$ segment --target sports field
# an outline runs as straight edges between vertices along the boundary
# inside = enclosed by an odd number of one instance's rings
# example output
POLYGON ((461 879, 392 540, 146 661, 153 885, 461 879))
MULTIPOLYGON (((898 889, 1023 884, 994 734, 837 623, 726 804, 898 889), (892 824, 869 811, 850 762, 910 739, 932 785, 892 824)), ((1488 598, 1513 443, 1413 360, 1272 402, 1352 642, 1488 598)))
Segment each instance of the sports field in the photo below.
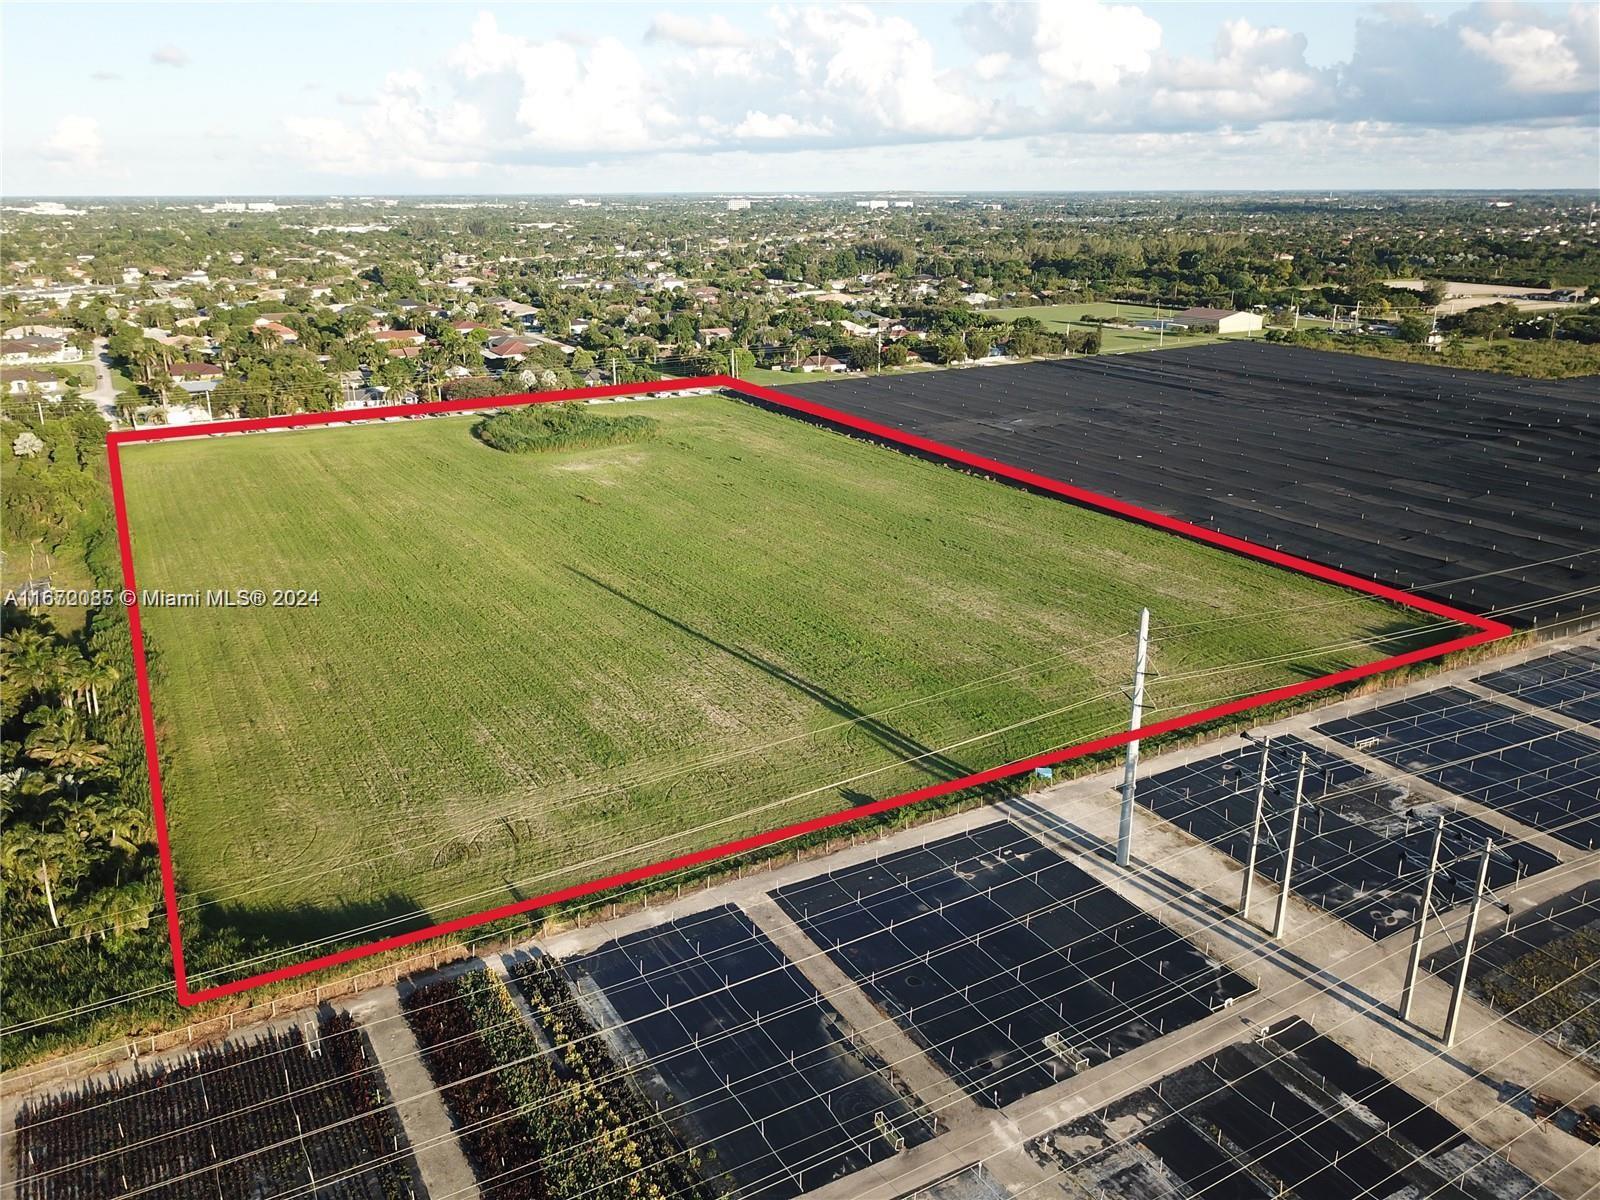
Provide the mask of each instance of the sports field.
POLYGON ((1096 302, 983 309, 983 316, 1008 322, 1027 317, 1037 320, 1054 332, 1102 330, 1102 353, 1116 353, 1200 345, 1220 341, 1237 340, 1255 335, 1168 332, 1163 335, 1150 328, 1117 329, 1083 322, 1085 316, 1129 322, 1160 318, 1172 319, 1182 307, 1170 305, 1160 308, 1148 305, 1104 301, 1096 302))
POLYGON ((1138 607, 1152 608, 1154 642, 1147 722, 1399 651, 1419 618, 1381 602, 831 432, 736 400, 699 395, 602 408, 657 417, 658 437, 608 449, 517 455, 484 446, 461 417, 124 446, 121 461, 141 589, 299 589, 317 594, 314 607, 143 607, 169 822, 188 937, 203 914, 296 942, 368 926, 352 943, 472 912, 1122 728, 1138 607))

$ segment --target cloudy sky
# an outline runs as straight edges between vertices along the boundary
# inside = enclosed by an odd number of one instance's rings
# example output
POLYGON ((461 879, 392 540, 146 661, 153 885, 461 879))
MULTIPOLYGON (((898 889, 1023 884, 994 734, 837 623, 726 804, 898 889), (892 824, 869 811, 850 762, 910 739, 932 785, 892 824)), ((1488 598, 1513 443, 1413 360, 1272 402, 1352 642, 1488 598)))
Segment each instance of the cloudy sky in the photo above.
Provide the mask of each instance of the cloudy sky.
POLYGON ((1584 187, 1600 186, 1600 4, 1131 4, 1057 0, 1041 5, 982 0, 970 4, 203 5, 10 3, 4 8, 0 186, 6 195, 592 192, 710 190, 1584 187))

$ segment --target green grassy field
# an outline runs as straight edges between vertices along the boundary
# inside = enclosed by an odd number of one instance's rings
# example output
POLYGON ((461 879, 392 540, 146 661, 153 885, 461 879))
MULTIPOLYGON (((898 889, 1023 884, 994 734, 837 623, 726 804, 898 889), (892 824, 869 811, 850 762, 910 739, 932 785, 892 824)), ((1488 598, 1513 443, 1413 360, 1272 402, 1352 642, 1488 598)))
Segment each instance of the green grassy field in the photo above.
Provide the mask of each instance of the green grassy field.
POLYGON ((511 455, 484 446, 463 417, 125 447, 122 460, 141 589, 298 588, 317 592, 315 608, 144 608, 172 838, 186 907, 204 896, 231 920, 298 940, 424 910, 437 921, 1122 728, 1138 607, 1151 606, 1155 633, 1149 720, 1392 652, 1413 618, 1386 605, 1114 519, 888 451, 729 399, 707 395, 641 403, 662 425, 654 441, 593 451, 511 455))
MULTIPOLYGON (((982 315, 1004 321, 1012 321, 1024 317, 1032 317, 1054 331, 1102 329, 1102 353, 1117 353, 1197 345, 1261 335, 1175 334, 1169 331, 1164 336, 1153 330, 1121 330, 1086 324, 1082 320, 1083 316, 1115 317, 1130 321, 1157 317, 1158 311, 1154 306, 1105 302, 1093 302, 1012 308, 983 309, 982 315)), ((1178 310, 1168 306, 1159 310, 1160 315, 1171 319, 1178 310)))

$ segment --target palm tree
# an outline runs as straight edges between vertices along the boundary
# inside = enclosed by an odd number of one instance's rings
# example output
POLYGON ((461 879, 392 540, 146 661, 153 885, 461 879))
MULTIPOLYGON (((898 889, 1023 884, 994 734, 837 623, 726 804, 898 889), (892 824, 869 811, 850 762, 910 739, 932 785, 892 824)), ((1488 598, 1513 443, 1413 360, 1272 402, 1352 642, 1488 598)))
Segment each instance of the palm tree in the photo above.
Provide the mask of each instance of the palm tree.
POLYGON ((52 863, 59 863, 65 848, 66 838, 25 824, 8 830, 0 849, 0 864, 17 882, 24 894, 33 894, 35 878, 45 901, 52 925, 60 927, 51 875, 52 863))
POLYGON ((60 646, 57 653, 57 674, 56 685, 63 705, 69 709, 75 709, 78 698, 86 693, 90 664, 77 647, 68 644, 60 646))
POLYGON ((13 631, 0 642, 0 647, 4 652, 0 657, 0 676, 15 695, 49 691, 56 685, 59 661, 57 644, 53 638, 34 629, 23 628, 13 631))
POLYGON ((95 889, 76 901, 67 917, 68 925, 73 935, 90 942, 97 934, 109 940, 127 933, 149 928, 157 898, 151 881, 142 879, 111 887, 95 889))
POLYGON ((92 739, 78 713, 70 709, 48 709, 40 707, 28 719, 36 728, 24 741, 26 755, 71 779, 75 793, 80 782, 105 768, 111 761, 111 748, 92 739))
POLYGON ((88 662, 83 678, 85 689, 86 703, 89 713, 97 718, 101 713, 100 689, 104 688, 109 691, 120 678, 120 672, 103 657, 97 656, 88 662))

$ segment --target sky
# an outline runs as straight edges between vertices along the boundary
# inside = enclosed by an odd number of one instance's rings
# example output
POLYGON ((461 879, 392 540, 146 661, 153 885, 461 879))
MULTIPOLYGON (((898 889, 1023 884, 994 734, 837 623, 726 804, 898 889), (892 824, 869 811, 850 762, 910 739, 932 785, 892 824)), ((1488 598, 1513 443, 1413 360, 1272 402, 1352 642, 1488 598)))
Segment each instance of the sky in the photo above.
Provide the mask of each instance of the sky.
POLYGON ((63 4, 14 0, 0 9, 0 195, 4 196, 478 194, 665 192, 1311 189, 1600 188, 1600 5, 1470 4, 977 2, 940 4, 63 4))

